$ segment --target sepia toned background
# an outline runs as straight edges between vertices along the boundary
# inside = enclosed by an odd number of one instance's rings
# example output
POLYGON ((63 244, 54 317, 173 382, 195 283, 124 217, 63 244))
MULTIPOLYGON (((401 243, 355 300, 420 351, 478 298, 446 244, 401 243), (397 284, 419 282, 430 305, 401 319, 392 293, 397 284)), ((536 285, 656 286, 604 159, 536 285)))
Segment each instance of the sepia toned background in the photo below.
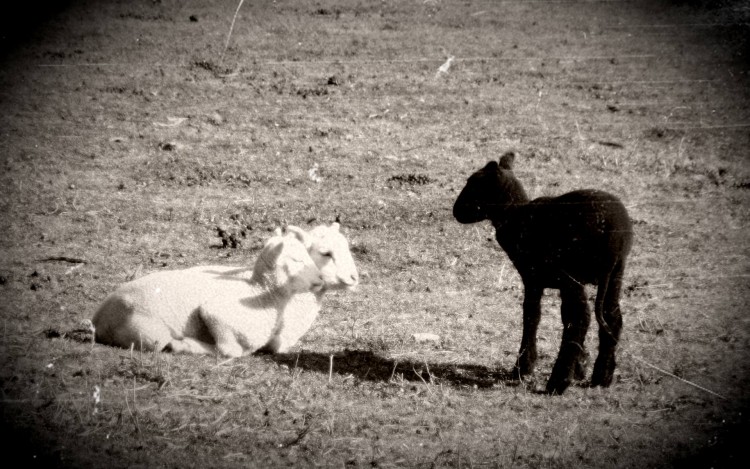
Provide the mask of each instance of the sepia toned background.
MULTIPOLYGON (((735 467, 746 457, 749 322, 749 199, 748 2, 523 0, 243 1, 122 0, 73 1, 33 5, 4 18, 0 78, 0 315, 0 394, 4 450, 25 465, 52 467, 603 467, 735 467), (626 271, 622 302, 625 323, 613 386, 604 390, 576 383, 562 397, 541 394, 559 346, 561 326, 557 291, 544 295, 537 373, 525 384, 509 379, 521 337, 522 283, 486 223, 462 227, 450 215, 453 202, 469 174, 508 150, 517 152, 516 173, 532 198, 580 188, 598 188, 620 196, 635 226, 635 242, 626 271), (317 322, 291 353, 235 359, 132 352, 94 344, 86 320, 118 284, 151 272, 209 263, 249 265, 272 230, 287 223, 308 227, 338 219, 349 241, 362 278, 358 291, 329 293, 317 322), (438 340, 416 342, 419 333, 437 334, 438 340), (224 246, 218 227, 236 240, 224 246)), ((588 336, 589 351, 596 350, 596 331, 588 336)))

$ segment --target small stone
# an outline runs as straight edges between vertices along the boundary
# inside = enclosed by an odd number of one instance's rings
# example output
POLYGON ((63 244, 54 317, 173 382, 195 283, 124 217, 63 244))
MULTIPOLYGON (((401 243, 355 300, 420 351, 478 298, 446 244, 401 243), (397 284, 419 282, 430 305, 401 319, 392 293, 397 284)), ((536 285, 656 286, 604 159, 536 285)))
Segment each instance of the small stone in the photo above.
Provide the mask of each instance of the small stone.
POLYGON ((415 333, 411 336, 414 341, 421 343, 426 343, 430 342, 435 343, 440 343, 440 336, 436 334, 432 333, 415 333))

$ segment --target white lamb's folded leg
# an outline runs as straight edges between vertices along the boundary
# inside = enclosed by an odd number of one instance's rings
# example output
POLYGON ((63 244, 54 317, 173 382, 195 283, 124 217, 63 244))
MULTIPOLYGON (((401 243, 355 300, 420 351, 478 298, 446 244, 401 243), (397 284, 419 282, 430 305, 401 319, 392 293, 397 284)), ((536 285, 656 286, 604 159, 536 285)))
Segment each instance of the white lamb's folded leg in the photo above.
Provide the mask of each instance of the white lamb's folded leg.
POLYGON ((243 347, 238 341, 234 329, 221 316, 218 311, 214 312, 214 309, 205 305, 198 308, 198 312, 199 316, 205 324, 209 332, 214 339, 216 344, 215 348, 221 355, 229 357, 240 357, 243 353, 243 347))
POLYGON ((175 353, 204 354, 216 354, 216 347, 212 345, 189 337, 186 337, 182 339, 174 339, 170 342, 167 345, 164 349, 175 353))

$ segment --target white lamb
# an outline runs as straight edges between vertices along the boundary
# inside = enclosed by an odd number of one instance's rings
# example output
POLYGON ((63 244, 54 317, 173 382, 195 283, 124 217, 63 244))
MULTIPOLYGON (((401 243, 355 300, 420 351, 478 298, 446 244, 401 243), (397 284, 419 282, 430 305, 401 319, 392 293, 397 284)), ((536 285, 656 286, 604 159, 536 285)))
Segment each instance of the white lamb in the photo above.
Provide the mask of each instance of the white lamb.
POLYGON ((215 353, 234 357, 260 349, 272 352, 284 352, 294 345, 313 323, 320 309, 320 300, 325 289, 354 288, 358 282, 358 275, 346 240, 340 232, 338 224, 316 227, 309 233, 296 227, 288 226, 286 236, 277 235, 267 241, 252 271, 243 267, 201 266, 183 270, 154 273, 123 285, 107 298, 92 319, 98 342, 128 348, 132 344, 143 350, 166 350, 196 354, 215 353))
POLYGON ((321 274, 300 238, 301 230, 291 230, 286 236, 276 235, 267 241, 260 254, 253 269, 210 265, 175 271, 156 272, 122 285, 106 299, 92 319, 96 332, 96 340, 101 343, 128 348, 133 345, 142 350, 171 350, 175 352, 202 353, 218 353, 232 357, 240 356, 244 351, 253 352, 270 342, 281 331, 282 313, 294 296, 302 294, 312 295, 324 287, 321 274))

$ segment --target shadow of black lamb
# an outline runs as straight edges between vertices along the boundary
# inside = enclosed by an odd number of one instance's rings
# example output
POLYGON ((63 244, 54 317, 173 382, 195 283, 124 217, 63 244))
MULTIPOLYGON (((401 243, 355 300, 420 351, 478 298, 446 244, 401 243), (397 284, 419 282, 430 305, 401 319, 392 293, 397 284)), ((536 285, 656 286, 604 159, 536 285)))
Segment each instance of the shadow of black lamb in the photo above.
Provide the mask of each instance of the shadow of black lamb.
POLYGON ((492 161, 470 176, 453 207, 453 215, 462 225, 490 219, 496 230, 496 239, 521 276, 524 286, 522 341, 513 373, 518 380, 532 373, 537 356, 536 338, 541 312, 541 299, 545 287, 560 290, 563 333, 559 353, 545 390, 551 394, 562 394, 574 379, 584 379, 587 354, 584 344, 590 320, 590 314, 584 284, 598 285, 595 303, 595 317, 599 326, 599 349, 590 385, 607 387, 611 384, 615 367, 615 352, 622 327, 622 321, 619 300, 626 258, 631 249, 633 236, 632 223, 624 206, 616 196, 597 190, 578 190, 555 197, 542 197, 530 200, 512 170, 515 154, 508 151, 498 162, 492 161))
POLYGON ((474 364, 416 361, 406 358, 388 358, 368 350, 355 350, 345 349, 340 351, 325 353, 301 350, 297 352, 270 354, 258 352, 259 356, 264 356, 269 360, 292 369, 301 369, 320 374, 334 373, 338 376, 351 376, 361 381, 388 383, 397 376, 410 383, 444 384, 455 387, 474 387, 478 389, 490 389, 498 382, 507 384, 513 381, 509 373, 474 364))

